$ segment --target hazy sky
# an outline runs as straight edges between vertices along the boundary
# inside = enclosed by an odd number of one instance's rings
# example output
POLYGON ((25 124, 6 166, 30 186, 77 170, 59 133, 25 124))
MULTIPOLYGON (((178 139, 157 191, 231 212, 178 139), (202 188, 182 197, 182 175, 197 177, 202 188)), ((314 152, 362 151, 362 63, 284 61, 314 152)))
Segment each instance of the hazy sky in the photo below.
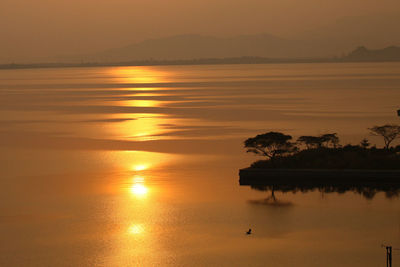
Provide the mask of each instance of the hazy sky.
POLYGON ((350 16, 369 16, 378 14, 384 18, 386 13, 400 12, 400 0, 237 0, 149 0, 143 1, 133 0, 0 0, 0 58, 6 58, 86 53, 130 44, 145 39, 179 34, 194 33, 222 36, 241 34, 268 33, 286 37, 295 36, 302 32, 334 23, 338 19, 350 16))

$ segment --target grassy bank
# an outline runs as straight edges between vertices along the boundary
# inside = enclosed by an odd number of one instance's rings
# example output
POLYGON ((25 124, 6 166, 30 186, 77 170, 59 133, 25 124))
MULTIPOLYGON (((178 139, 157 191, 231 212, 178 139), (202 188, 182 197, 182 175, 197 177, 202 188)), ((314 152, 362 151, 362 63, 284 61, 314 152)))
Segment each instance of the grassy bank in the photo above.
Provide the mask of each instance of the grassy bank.
POLYGON ((303 150, 290 155, 276 157, 271 160, 262 160, 255 162, 251 165, 251 168, 284 169, 374 169, 378 170, 389 169, 400 169, 400 147, 389 149, 379 149, 374 147, 370 148, 365 148, 358 146, 347 145, 339 148, 331 148, 323 147, 303 150))

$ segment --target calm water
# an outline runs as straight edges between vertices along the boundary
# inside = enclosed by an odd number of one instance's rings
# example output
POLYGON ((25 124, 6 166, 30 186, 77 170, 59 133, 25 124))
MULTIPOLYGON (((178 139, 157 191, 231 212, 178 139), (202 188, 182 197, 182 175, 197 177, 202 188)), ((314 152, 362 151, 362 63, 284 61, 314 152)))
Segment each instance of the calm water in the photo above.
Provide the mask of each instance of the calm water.
MULTIPOLYGON (((400 63, 380 64, 305 64, 82 68, 58 69, 0 70, 0 238, 0 266, 385 266, 385 251, 380 245, 389 244, 400 249, 400 198, 380 192, 365 195, 353 192, 329 193, 318 190, 310 192, 275 192, 276 202, 263 201, 271 196, 271 191, 260 191, 238 185, 238 171, 258 158, 245 152, 241 145, 245 138, 267 131, 280 131, 295 136, 337 132, 343 143, 358 143, 364 136, 381 147, 380 140, 369 137, 367 128, 379 124, 400 122, 395 112, 400 106, 400 63), (253 229, 254 235, 245 236, 248 227, 253 229)), ((400 251, 394 250, 394 266, 400 265, 400 251)))

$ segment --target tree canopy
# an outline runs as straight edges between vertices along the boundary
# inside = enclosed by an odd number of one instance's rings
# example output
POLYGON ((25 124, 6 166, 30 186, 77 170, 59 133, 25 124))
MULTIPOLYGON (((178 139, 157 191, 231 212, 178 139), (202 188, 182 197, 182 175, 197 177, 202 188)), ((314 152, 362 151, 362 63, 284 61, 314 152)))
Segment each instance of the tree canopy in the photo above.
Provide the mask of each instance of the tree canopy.
POLYGON ((279 166, 291 166, 314 167, 318 166, 322 168, 328 167, 337 168, 345 168, 349 166, 356 168, 367 168, 372 166, 377 169, 385 167, 389 169, 394 167, 399 161, 400 144, 397 148, 391 148, 390 145, 396 138, 400 138, 400 126, 389 124, 381 126, 375 126, 369 129, 372 135, 383 137, 385 145, 383 149, 378 149, 374 146, 370 147, 371 145, 367 139, 363 139, 357 146, 348 145, 344 146, 339 145, 339 138, 336 133, 328 133, 317 136, 300 136, 296 142, 291 142, 292 136, 284 134, 280 132, 269 132, 252 137, 245 140, 244 146, 248 151, 268 158, 266 165, 274 167, 279 166), (305 145, 306 149, 302 149, 295 144, 305 145))
POLYGON ((336 133, 332 133, 328 134, 324 134, 319 136, 300 136, 297 140, 298 143, 300 143, 304 144, 307 148, 307 149, 323 147, 324 146, 329 147, 329 145, 330 145, 335 148, 337 147, 339 143, 339 139, 336 133))
POLYGON ((400 137, 400 126, 396 125, 386 124, 387 125, 379 126, 375 126, 369 129, 372 135, 378 136, 382 136, 384 140, 386 150, 387 148, 388 150, 390 145, 396 138, 400 137))
POLYGON ((360 145, 362 148, 367 149, 370 145, 370 141, 369 143, 368 139, 365 138, 361 140, 360 145))
POLYGON ((285 154, 293 152, 296 148, 292 143, 288 141, 292 139, 292 136, 288 135, 278 132, 269 132, 267 133, 261 134, 251 138, 248 138, 244 143, 244 147, 247 148, 247 152, 252 152, 256 154, 265 156, 271 159, 275 158, 276 156, 285 154))
POLYGON ((314 136, 300 136, 297 140, 298 143, 300 143, 304 144, 307 148, 308 149, 320 147, 322 146, 322 141, 320 137, 314 136))
POLYGON ((332 133, 330 134, 324 134, 320 136, 320 138, 323 144, 325 144, 328 148, 330 144, 333 148, 335 148, 337 147, 339 143, 339 139, 337 135, 337 133, 332 133))

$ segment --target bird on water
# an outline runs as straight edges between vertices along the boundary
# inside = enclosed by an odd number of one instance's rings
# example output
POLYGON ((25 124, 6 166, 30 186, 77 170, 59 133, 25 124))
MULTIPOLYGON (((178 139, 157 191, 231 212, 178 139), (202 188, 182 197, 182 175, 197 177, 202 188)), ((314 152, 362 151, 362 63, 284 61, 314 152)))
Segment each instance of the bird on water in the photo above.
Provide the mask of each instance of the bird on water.
POLYGON ((250 235, 252 230, 251 227, 246 233, 246 235, 250 235))

